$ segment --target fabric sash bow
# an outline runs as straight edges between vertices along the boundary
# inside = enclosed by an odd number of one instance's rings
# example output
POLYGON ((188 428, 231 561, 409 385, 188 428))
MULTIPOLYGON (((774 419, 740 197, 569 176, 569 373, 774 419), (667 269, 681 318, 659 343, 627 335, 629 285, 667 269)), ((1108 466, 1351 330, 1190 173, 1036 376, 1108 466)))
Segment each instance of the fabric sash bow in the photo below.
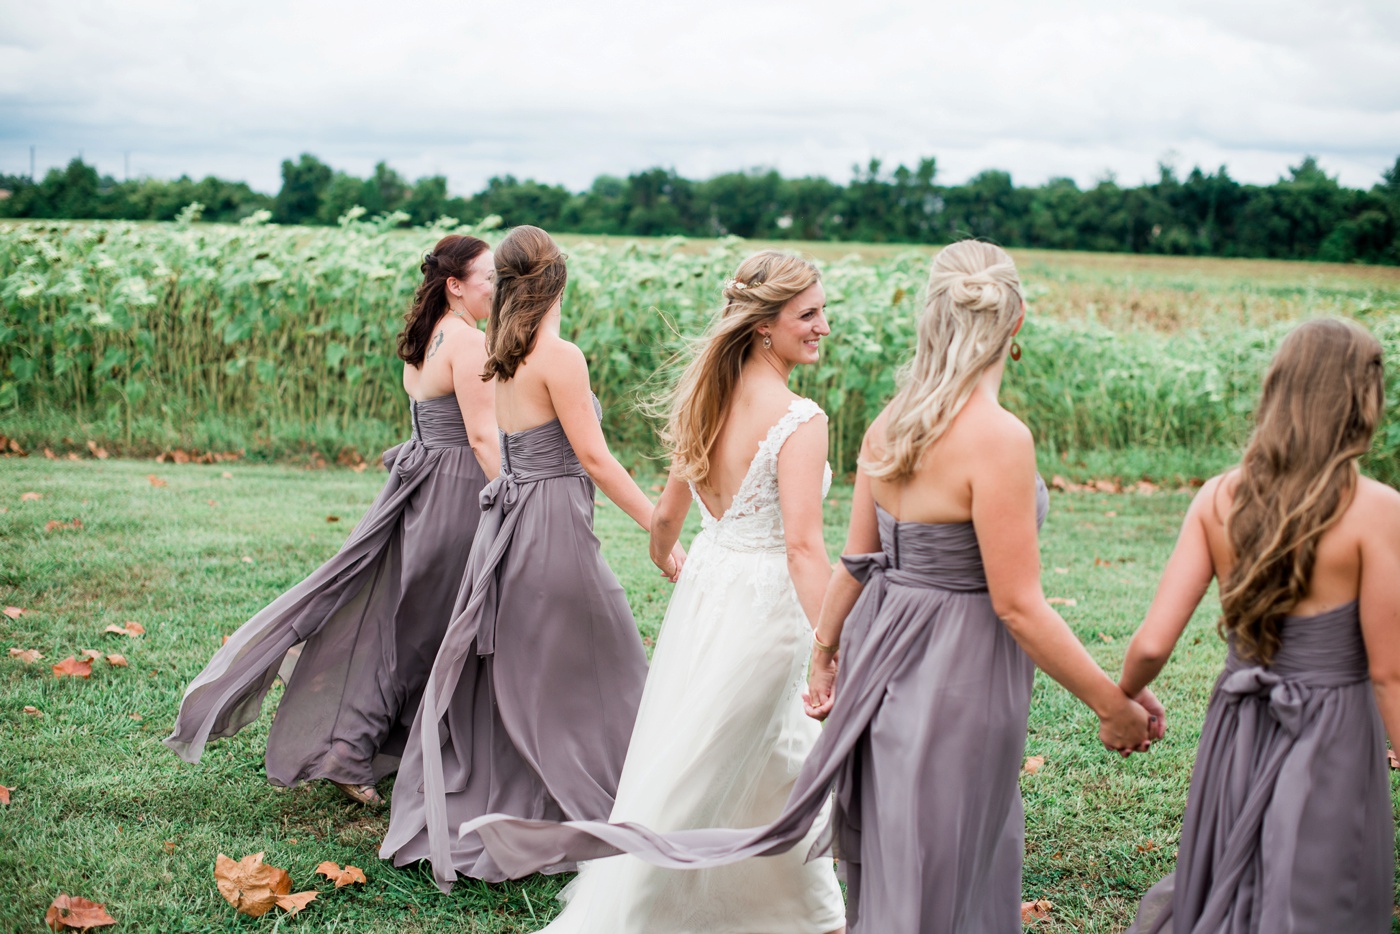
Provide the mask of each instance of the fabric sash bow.
POLYGON ((1275 673, 1259 666, 1250 666, 1236 670, 1228 675, 1220 685, 1220 692, 1235 705, 1249 697, 1256 697, 1264 700, 1271 716, 1292 736, 1298 736, 1303 726, 1306 701, 1309 693, 1306 686, 1292 680, 1285 680, 1275 673))

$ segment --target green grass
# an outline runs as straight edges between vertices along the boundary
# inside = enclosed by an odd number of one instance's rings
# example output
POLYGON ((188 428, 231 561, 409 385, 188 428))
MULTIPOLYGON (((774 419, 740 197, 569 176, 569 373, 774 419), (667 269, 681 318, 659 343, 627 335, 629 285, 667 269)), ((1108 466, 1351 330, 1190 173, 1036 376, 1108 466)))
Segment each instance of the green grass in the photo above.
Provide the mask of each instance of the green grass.
MULTIPOLYGON (((386 819, 355 808, 322 783, 274 790, 262 776, 267 716, 236 737, 214 743, 198 766, 185 765, 158 742, 169 730, 183 688, 231 630, 334 552, 376 493, 384 474, 241 464, 179 467, 134 461, 56 461, 0 459, 0 602, 27 608, 18 621, 0 617, 0 648, 38 648, 47 658, 32 667, 0 654, 0 783, 14 788, 12 805, 0 809, 0 873, 8 895, 0 904, 0 931, 40 930, 44 909, 60 891, 106 903, 122 931, 533 931, 552 915, 560 878, 501 885, 465 882, 443 897, 422 869, 396 870, 375 857, 386 819), (296 918, 239 916, 216 892, 212 872, 216 853, 238 857, 258 851, 291 873, 296 891, 314 887, 321 896, 296 918), (48 666, 87 647, 126 654, 128 669, 96 663, 91 681, 56 680, 48 666), (361 866, 369 883, 336 891, 312 872, 323 859, 361 866), (142 622, 148 633, 136 639, 101 634, 106 624, 142 622), (44 532, 46 521, 76 519, 82 529, 44 532), (43 711, 40 719, 21 712, 27 704, 43 711)), ((1208 693, 1223 658, 1209 603, 1197 616, 1158 686, 1169 713, 1169 737, 1149 754, 1121 761, 1098 746, 1093 717, 1054 683, 1037 680, 1027 753, 1046 757, 1044 769, 1022 781, 1028 815, 1024 897, 1051 899, 1054 919, 1038 931, 1116 931, 1128 922, 1138 894, 1171 868, 1198 730, 1208 693)), ((1180 492, 1149 495, 1055 494, 1043 541, 1046 593, 1078 601, 1063 614, 1100 662, 1115 672, 1130 635, 1148 602, 1188 498, 1180 492)), ((604 504, 596 524, 607 557, 628 591, 642 634, 654 639, 669 592, 646 560, 644 536, 616 509, 604 504)), ((838 486, 827 505, 827 537, 834 556, 843 538, 850 490, 838 486)))

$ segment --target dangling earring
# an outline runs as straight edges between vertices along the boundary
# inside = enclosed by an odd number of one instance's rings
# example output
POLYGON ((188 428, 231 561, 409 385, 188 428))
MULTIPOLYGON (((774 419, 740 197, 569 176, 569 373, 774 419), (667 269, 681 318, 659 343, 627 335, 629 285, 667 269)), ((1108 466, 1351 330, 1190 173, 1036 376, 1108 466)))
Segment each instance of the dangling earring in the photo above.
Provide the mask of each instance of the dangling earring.
POLYGON ((770 349, 772 345, 771 337, 767 335, 764 335, 763 340, 763 347, 766 349, 770 349))
POLYGON ((1022 355, 1022 351, 1019 343, 1013 340, 1010 345, 1009 354, 1010 358, 1014 361, 1019 361, 1022 355))

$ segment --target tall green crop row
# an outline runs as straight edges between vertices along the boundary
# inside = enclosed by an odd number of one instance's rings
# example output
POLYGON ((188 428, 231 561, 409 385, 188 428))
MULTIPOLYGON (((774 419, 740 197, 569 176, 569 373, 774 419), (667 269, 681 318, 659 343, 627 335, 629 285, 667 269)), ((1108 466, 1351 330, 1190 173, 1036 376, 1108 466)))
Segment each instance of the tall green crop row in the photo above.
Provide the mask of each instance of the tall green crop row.
MULTIPOLYGON (((463 228, 452 222, 406 231, 348 216, 338 228, 276 227, 256 216, 242 225, 59 223, 0 225, 0 431, 33 444, 88 438, 134 452, 164 447, 240 447, 267 457, 314 449, 333 457, 346 445, 369 450, 402 438, 408 427, 394 342, 417 283, 420 257, 446 231, 490 234, 492 223, 463 228)), ((1019 338, 1026 355, 1009 366, 1004 398, 1033 427, 1044 450, 1072 455, 1087 451, 1230 446, 1243 439, 1263 369, 1286 324, 1209 325, 1172 332, 1105 328, 1061 307, 1068 294, 1037 278, 1033 263, 1025 276, 1033 313, 1019 338)), ((682 249, 678 240, 572 246, 563 328, 587 355, 614 445, 634 458, 656 453, 655 425, 637 405, 662 391, 690 340, 701 333, 716 312, 721 286, 749 248, 731 239, 698 253, 682 249)), ((852 470, 865 426, 893 391, 899 366, 910 355, 928 257, 911 253, 873 263, 851 258, 822 265, 833 331, 818 366, 799 370, 795 388, 820 402, 831 418, 832 462, 839 472, 852 470)), ((1400 309, 1351 308, 1394 347, 1400 309)), ((1394 475, 1400 428, 1391 423, 1380 440, 1373 467, 1382 476, 1394 475)))

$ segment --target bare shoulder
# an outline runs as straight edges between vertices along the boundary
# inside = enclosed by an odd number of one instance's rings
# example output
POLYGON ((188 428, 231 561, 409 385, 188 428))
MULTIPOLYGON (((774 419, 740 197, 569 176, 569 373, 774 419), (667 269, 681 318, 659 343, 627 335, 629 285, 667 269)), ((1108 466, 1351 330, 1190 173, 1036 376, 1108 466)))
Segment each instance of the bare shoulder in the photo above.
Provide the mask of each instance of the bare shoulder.
POLYGON ((997 459, 1010 458, 1019 460, 1027 458, 1034 459, 1034 437, 1028 426, 1012 413, 991 401, 974 395, 959 414, 948 432, 949 439, 954 440, 958 447, 975 451, 983 458, 997 459))
POLYGON ((1342 520, 1348 524, 1356 523, 1367 528, 1373 528, 1379 524, 1394 529, 1400 522, 1400 493, 1386 484, 1362 475, 1358 480, 1354 498, 1342 520))
POLYGON ((551 366, 583 367, 587 369, 587 360, 581 349, 573 343, 555 335, 540 333, 536 339, 536 344, 529 356, 551 366))
POLYGON ((1193 498, 1187 512, 1187 520, 1194 519, 1211 528, 1224 528, 1232 500, 1240 469, 1237 467, 1206 480, 1193 498))

